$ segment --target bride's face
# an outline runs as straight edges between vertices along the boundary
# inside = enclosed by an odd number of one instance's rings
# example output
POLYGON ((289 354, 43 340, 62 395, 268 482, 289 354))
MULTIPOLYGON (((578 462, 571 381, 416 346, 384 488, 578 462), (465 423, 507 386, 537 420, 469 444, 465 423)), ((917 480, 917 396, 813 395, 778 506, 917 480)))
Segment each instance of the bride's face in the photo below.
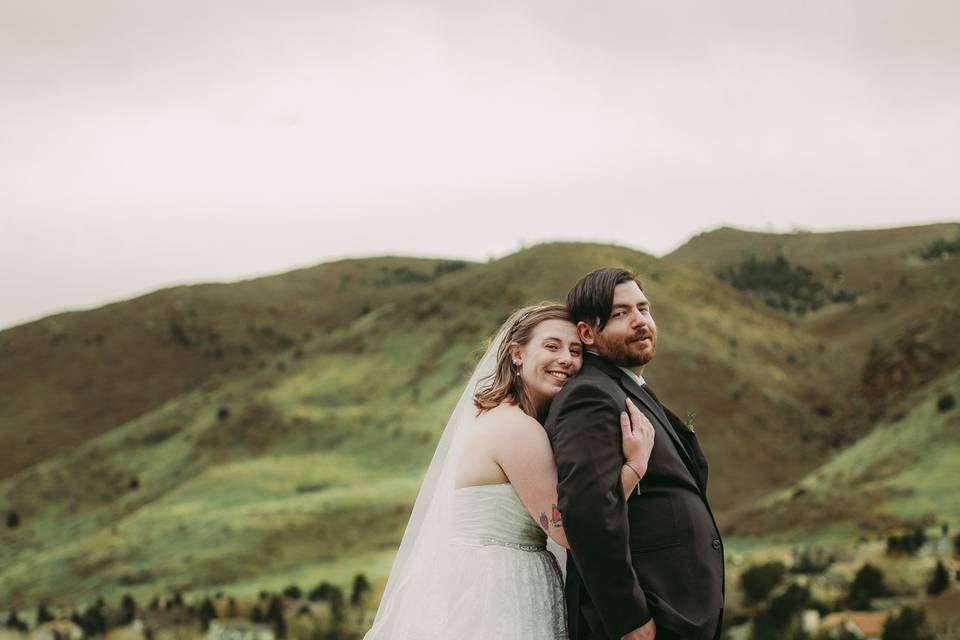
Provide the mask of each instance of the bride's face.
POLYGON ((514 362, 518 362, 524 387, 538 405, 547 402, 560 391, 567 381, 578 373, 583 363, 582 346, 575 327, 572 323, 562 320, 551 319, 543 321, 534 328, 530 341, 522 347, 515 347, 514 362))

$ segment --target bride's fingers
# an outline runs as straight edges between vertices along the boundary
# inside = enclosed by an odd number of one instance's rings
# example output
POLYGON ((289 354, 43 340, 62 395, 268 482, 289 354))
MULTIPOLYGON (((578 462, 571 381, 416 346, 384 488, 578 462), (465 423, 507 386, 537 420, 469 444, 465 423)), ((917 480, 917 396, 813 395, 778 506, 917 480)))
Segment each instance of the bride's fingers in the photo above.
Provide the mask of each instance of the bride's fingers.
POLYGON ((626 401, 631 420, 631 424, 634 425, 634 429, 639 428, 646 421, 646 417, 628 397, 626 401))
POLYGON ((636 406, 629 397, 626 401, 634 432, 639 433, 652 440, 655 435, 653 427, 649 420, 636 406))
POLYGON ((620 417, 620 424, 623 437, 626 438, 630 437, 633 432, 632 424, 630 418, 626 412, 621 412, 620 417))

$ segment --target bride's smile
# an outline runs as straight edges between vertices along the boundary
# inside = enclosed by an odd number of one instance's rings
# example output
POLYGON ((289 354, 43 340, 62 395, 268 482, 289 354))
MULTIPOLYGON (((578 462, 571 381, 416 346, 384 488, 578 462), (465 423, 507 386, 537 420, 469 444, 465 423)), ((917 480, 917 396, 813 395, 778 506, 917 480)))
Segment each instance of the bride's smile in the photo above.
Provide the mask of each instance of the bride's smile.
POLYGON ((539 409, 546 405, 560 390, 566 383, 578 373, 583 364, 582 347, 575 328, 570 322, 554 319, 541 322, 535 329, 530 341, 522 346, 515 346, 513 354, 513 361, 519 372, 526 391, 539 409))

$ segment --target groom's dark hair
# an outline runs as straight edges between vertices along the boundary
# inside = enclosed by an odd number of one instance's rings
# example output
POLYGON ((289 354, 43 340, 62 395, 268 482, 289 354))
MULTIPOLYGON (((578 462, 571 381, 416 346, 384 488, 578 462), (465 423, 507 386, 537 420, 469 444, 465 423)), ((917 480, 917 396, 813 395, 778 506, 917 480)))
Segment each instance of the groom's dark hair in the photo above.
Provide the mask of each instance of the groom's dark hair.
POLYGON ((599 330, 603 330, 609 318, 612 311, 614 292, 616 286, 625 282, 634 281, 643 291, 643 285, 633 272, 620 268, 607 267, 598 269, 583 276, 568 293, 566 301, 567 310, 573 323, 583 321, 592 325, 599 325, 599 330))

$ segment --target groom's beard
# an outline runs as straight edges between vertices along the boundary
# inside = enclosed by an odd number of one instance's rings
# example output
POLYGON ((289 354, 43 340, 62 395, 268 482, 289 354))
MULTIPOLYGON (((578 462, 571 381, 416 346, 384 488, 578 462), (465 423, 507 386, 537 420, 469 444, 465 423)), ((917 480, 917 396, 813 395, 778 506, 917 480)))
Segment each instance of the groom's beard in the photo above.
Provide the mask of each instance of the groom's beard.
POLYGON ((635 341, 633 336, 626 338, 620 337, 612 339, 602 335, 597 336, 597 353, 616 365, 627 368, 631 368, 644 366, 652 360, 655 354, 657 337, 655 332, 647 332, 643 335, 649 339, 649 343, 635 341))

